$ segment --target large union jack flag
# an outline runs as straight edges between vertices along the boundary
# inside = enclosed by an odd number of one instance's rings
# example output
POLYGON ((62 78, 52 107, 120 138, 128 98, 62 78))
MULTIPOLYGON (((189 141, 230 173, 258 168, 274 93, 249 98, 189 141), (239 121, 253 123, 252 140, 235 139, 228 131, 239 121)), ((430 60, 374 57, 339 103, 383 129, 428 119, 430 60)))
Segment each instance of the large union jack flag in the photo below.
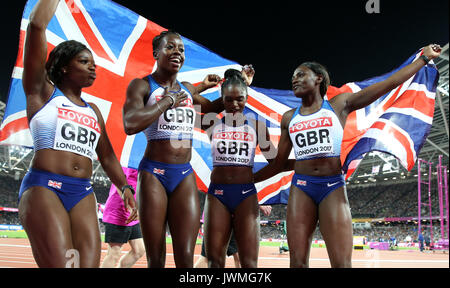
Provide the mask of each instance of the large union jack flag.
MULTIPOLYGON (((146 146, 146 139, 143 133, 127 136, 123 131, 122 110, 128 84, 132 79, 150 74, 155 69, 155 62, 152 55, 152 38, 166 29, 109 0, 88 1, 84 0, 68 0, 61 1, 56 12, 47 29, 48 52, 61 42, 70 39, 78 40, 88 46, 93 53, 97 66, 97 78, 94 85, 84 90, 82 97, 87 101, 96 103, 106 122, 107 131, 115 152, 124 167, 137 168, 146 146)), ((434 108, 434 98, 438 74, 435 68, 430 64, 405 83, 384 96, 368 107, 352 113, 348 118, 342 148, 341 160, 348 178, 355 169, 366 152, 374 150, 390 153, 398 157, 405 168, 411 169, 430 130, 434 108)), ((32 140, 26 116, 26 100, 21 81, 23 68, 23 47, 29 15, 37 0, 29 0, 25 6, 21 22, 19 50, 10 85, 8 100, 3 121, 0 127, 0 144, 33 147, 32 140)), ((301 100, 295 98, 291 91, 267 89, 251 87, 245 112, 254 114, 256 118, 265 120, 273 141, 276 147, 280 137, 280 123, 283 114, 290 109, 299 105, 301 100)), ((186 60, 179 74, 179 80, 196 84, 202 81, 207 74, 216 74, 223 76, 224 71, 230 68, 240 69, 241 65, 218 55, 189 39, 183 37, 186 50, 186 60)), ((194 134, 193 150, 191 163, 194 169, 199 189, 206 191, 209 185, 212 162, 209 138, 198 128, 194 134)), ((258 197, 261 204, 286 204, 293 172, 285 172, 257 184, 258 197)), ((341 92, 355 92, 375 82, 385 80, 393 72, 361 82, 350 83, 340 88, 330 87, 327 95, 329 99, 341 92)), ((261 153, 257 151, 254 170, 259 170, 267 163, 261 153)), ((205 91, 202 95, 211 100, 218 98, 218 86, 205 91)), ((411 57, 397 69, 405 66, 419 56, 420 52, 411 57)))
MULTIPOLYGON (((438 70, 432 61, 408 80, 383 96, 366 108, 355 111, 348 116, 343 139, 341 153, 341 161, 347 178, 351 176, 367 152, 378 151, 390 154, 396 157, 404 168, 409 171, 413 168, 422 147, 431 129, 434 113, 435 97, 439 76, 438 70)), ((420 50, 410 57, 399 67, 389 73, 360 82, 349 83, 338 89, 332 89, 327 93, 332 96, 342 92, 357 92, 377 82, 384 80, 402 68, 408 65, 424 53, 420 50)))

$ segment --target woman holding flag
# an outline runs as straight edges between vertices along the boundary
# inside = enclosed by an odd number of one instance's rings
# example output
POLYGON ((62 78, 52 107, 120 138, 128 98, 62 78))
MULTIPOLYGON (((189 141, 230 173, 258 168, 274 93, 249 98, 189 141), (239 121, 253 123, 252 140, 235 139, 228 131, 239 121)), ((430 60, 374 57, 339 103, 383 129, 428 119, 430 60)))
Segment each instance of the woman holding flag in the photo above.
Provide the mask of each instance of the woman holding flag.
POLYGON ((90 180, 92 175, 92 162, 96 154, 103 168, 115 186, 120 188, 120 195, 125 203, 124 207, 133 210, 127 221, 133 221, 137 215, 132 187, 128 184, 120 164, 115 155, 107 135, 103 118, 95 104, 85 102, 81 97, 82 89, 93 84, 96 77, 96 68, 91 51, 83 44, 72 40, 62 42, 51 51, 47 60, 47 48, 46 29, 58 6, 60 0, 40 0, 32 10, 28 26, 24 54, 23 87, 26 95, 27 115, 35 152, 30 169, 23 179, 19 194, 19 217, 31 244, 34 257, 39 267, 98 267, 100 263, 101 241, 98 221, 96 200, 90 180))
POLYGON ((353 242, 351 215, 345 188, 345 183, 340 159, 341 143, 347 117, 351 112, 365 107, 409 79, 430 61, 440 55, 441 47, 435 43, 423 48, 423 54, 410 64, 404 67, 385 80, 371 85, 355 93, 344 93, 336 96, 329 100, 324 98, 330 83, 330 79, 327 70, 320 64, 313 62, 307 62, 300 65, 294 72, 292 79, 292 86, 295 96, 302 99, 302 104, 298 107, 288 111, 283 115, 281 123, 281 136, 276 159, 255 174, 255 182, 259 182, 269 178, 281 171, 293 147, 296 160, 295 173, 293 177, 289 196, 287 212, 287 234, 290 256, 290 267, 308 267, 309 258, 312 236, 319 221, 321 232, 325 242, 332 267, 351 267, 352 246, 353 242))

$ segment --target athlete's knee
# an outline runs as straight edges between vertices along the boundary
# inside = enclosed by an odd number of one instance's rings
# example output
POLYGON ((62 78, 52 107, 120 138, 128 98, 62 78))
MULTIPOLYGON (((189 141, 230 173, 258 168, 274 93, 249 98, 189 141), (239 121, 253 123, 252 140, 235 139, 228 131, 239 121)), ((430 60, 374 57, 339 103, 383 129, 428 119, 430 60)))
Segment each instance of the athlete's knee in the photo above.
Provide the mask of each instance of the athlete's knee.
POLYGON ((115 262, 118 262, 121 256, 121 246, 115 245, 113 246, 109 246, 107 253, 107 256, 112 258, 111 259, 115 262))
POLYGON ((211 268, 224 268, 225 266, 225 257, 215 256, 217 257, 211 256, 213 257, 208 258, 208 267, 211 268))
POLYGON ((225 267, 226 258, 225 254, 218 253, 217 251, 212 251, 208 250, 207 253, 208 257, 207 262, 208 260, 208 267, 211 268, 221 268, 225 267))
POLYGON ((70 251, 74 250, 69 243, 70 239, 61 236, 61 237, 56 236, 52 239, 48 241, 38 241, 41 239, 36 239, 34 233, 29 235, 32 249, 32 252, 38 266, 42 268, 62 268, 66 267, 67 262, 70 262, 71 256, 70 251))
POLYGON ((330 245, 330 248, 328 248, 328 252, 331 266, 333 268, 351 268, 352 264, 351 257, 352 259, 352 253, 353 247, 352 242, 348 241, 346 242, 348 243, 339 245, 337 247, 334 245, 330 245))
POLYGON ((309 257, 305 254, 301 253, 297 253, 291 249, 289 250, 290 254, 290 267, 293 268, 309 268, 309 257))
POLYGON ((257 268, 257 259, 251 258, 241 258, 240 261, 241 267, 244 268, 257 268))
POLYGON ((174 256, 177 268, 191 268, 193 267, 194 255, 194 251, 193 251, 190 249, 186 249, 182 251, 177 251, 173 253, 175 254, 174 256))
MULTIPOLYGON (((61 249, 49 249, 51 250, 44 251, 42 250, 38 252, 33 250, 33 254, 37 263, 40 268, 62 268, 69 267, 66 265, 70 262, 70 257, 66 257, 66 253, 65 252, 69 250, 61 249)), ((76 267, 76 264, 75 266, 72 267, 76 267)))
POLYGON ((331 263, 331 267, 334 268, 351 268, 352 266, 352 264, 351 259, 340 259, 338 260, 330 261, 331 263))
POLYGON ((130 252, 132 253, 133 257, 137 259, 137 260, 144 256, 145 252, 146 252, 144 246, 145 245, 136 245, 130 252))
POLYGON ((292 261, 291 259, 290 264, 290 268, 309 268, 309 263, 302 261, 292 261))
POLYGON ((162 254, 156 255, 152 253, 147 253, 147 261, 148 267, 153 268, 164 268, 165 264, 165 259, 166 261, 165 255, 162 254))

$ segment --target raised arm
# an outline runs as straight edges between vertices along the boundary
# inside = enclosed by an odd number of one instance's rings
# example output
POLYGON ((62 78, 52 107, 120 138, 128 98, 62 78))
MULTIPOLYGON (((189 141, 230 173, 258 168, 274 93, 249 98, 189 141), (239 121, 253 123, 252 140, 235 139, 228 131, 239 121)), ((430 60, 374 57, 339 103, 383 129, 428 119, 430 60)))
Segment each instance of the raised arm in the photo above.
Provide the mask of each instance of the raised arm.
POLYGON ((255 71, 252 65, 251 64, 249 65, 244 65, 242 68, 241 73, 244 80, 248 87, 249 86, 250 86, 253 80, 255 73, 255 71))
MULTIPOLYGON (((338 110, 342 109, 343 114, 347 115, 351 112, 368 106, 380 97, 398 86, 410 78, 422 68, 422 67, 428 63, 421 57, 401 69, 382 82, 376 83, 356 93, 348 93, 339 95, 336 97, 332 98, 331 102, 337 106, 338 110), (339 103, 342 103, 341 108, 339 103), (336 101, 340 102, 336 103, 336 101)), ((423 54, 427 59, 431 60, 439 56, 442 48, 436 44, 431 44, 423 49, 423 54)))
POLYGON ((208 74, 201 83, 199 83, 196 87, 195 85, 196 93, 198 93, 199 94, 206 90, 215 86, 219 84, 222 79, 218 75, 214 74, 208 74))
MULTIPOLYGON (((194 104, 197 104, 201 106, 201 113, 211 113, 209 112, 219 113, 224 110, 223 102, 221 98, 211 101, 207 99, 200 95, 200 93, 220 83, 222 80, 219 75, 212 74, 208 74, 202 82, 196 87, 191 84, 187 82, 182 82, 191 92, 193 96, 194 100, 194 104)), ((242 67, 241 74, 248 87, 252 82, 255 74, 255 70, 253 69, 252 65, 246 65, 242 67)))
POLYGON ((197 111, 203 113, 211 113, 209 112, 219 113, 223 111, 224 109, 223 102, 221 98, 222 97, 217 98, 216 100, 212 101, 204 97, 199 94, 202 90, 197 88, 190 83, 188 82, 183 82, 183 84, 191 93, 193 97, 194 106, 195 105, 200 105, 201 111, 197 111))
POLYGON ((49 97, 53 86, 47 81, 47 75, 45 67, 47 55, 47 41, 45 32, 48 25, 55 12, 60 1, 58 0, 40 0, 33 9, 30 16, 26 34, 26 41, 24 49, 24 67, 22 81, 25 93, 27 96, 40 96, 42 101, 45 101, 47 97, 49 97))

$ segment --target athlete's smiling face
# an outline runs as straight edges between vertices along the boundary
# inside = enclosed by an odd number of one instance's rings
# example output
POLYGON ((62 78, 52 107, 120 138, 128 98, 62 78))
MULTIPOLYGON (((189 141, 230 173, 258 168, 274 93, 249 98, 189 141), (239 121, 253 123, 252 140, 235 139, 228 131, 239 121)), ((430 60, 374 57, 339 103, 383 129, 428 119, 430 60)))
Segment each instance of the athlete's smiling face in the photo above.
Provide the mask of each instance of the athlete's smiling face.
POLYGON ((184 63, 185 57, 185 49, 184 44, 181 38, 177 34, 170 33, 165 36, 160 43, 159 48, 154 54, 155 59, 157 60, 158 66, 166 70, 171 71, 176 73, 180 70, 184 63))

